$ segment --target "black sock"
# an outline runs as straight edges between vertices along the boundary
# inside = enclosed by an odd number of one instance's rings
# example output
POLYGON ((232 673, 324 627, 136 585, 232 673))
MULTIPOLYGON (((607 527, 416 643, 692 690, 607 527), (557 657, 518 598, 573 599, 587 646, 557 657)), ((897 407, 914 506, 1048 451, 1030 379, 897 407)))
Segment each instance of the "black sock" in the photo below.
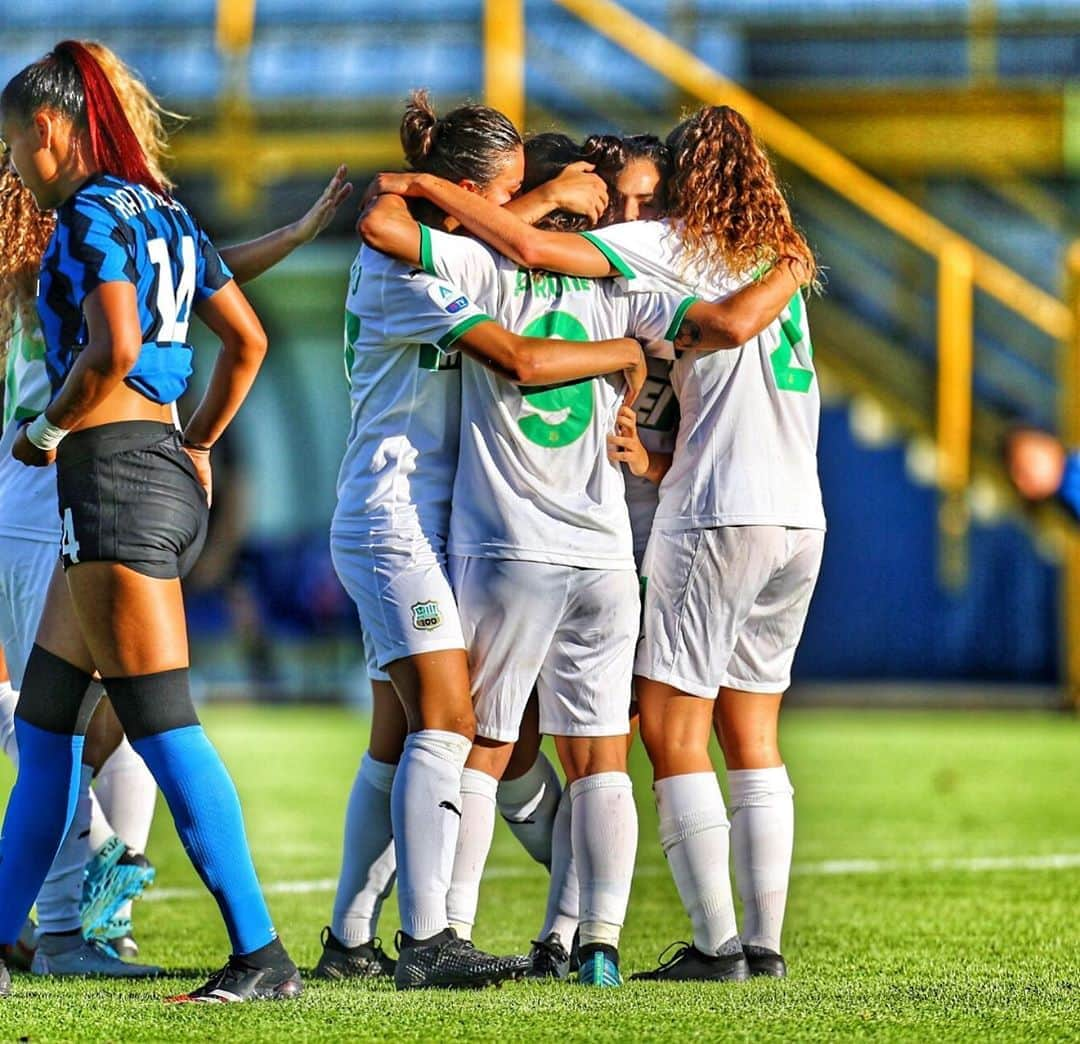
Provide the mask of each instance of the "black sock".
POLYGON ((293 964, 279 937, 275 937, 270 942, 250 953, 232 956, 232 961, 245 967, 254 970, 264 968, 276 968, 293 964))

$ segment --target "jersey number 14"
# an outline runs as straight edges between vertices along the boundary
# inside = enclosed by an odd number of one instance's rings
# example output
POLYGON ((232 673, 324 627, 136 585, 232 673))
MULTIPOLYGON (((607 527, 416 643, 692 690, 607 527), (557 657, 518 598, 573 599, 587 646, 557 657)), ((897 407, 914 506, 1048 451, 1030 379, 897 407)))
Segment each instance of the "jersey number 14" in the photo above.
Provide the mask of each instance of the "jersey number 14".
POLYGON ((159 321, 158 331, 155 340, 159 342, 185 342, 190 321, 191 307, 195 291, 196 269, 194 240, 189 235, 181 238, 181 263, 179 284, 174 283, 169 247, 164 238, 156 238, 147 242, 147 249, 150 260, 158 270, 156 307, 159 321))

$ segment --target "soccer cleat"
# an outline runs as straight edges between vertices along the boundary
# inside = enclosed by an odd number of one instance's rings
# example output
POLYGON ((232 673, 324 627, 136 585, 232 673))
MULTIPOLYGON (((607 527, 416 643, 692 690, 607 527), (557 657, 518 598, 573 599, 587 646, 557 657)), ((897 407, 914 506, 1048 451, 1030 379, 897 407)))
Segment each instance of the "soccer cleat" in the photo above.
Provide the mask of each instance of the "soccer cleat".
POLYGON ((84 936, 89 939, 105 938, 106 927, 117 911, 126 901, 137 898, 154 881, 156 870, 143 855, 126 848, 118 836, 113 835, 94 856, 87 865, 80 908, 84 936))
POLYGON ((742 952, 709 957, 691 944, 682 942, 672 944, 660 955, 658 967, 654 970, 636 973, 630 977, 634 981, 744 981, 750 978, 750 969, 742 952), (665 955, 673 947, 679 947, 671 957, 665 961, 665 955))
POLYGON ((530 965, 526 977, 532 979, 547 979, 566 980, 570 973, 570 958, 557 932, 552 932, 543 940, 533 940, 529 957, 530 965))
POLYGON ((95 940, 81 940, 77 946, 61 953, 47 954, 39 945, 30 968, 33 974, 43 976, 70 977, 151 978, 157 977, 161 971, 159 967, 125 962, 105 949, 104 945, 95 940))
POLYGON ((606 988, 619 987, 624 984, 620 973, 618 952, 615 948, 604 945, 593 944, 581 947, 580 965, 577 981, 583 985, 606 988))
POLYGON ((186 994, 176 995, 166 998, 166 1003, 235 1003, 259 1000, 282 1000, 298 998, 304 987, 298 970, 290 960, 279 967, 253 968, 231 956, 229 962, 220 970, 210 977, 204 985, 186 994))
POLYGON ((37 944, 37 927, 32 919, 28 918, 20 932, 19 936, 15 943, 0 947, 0 960, 6 962, 9 967, 29 972, 37 944))
POLYGON ((139 949, 132 933, 132 924, 130 918, 124 917, 112 917, 93 938, 100 943, 110 952, 123 959, 133 959, 138 955, 139 949))
POLYGON ((780 979, 785 978, 787 974, 786 963, 781 954, 763 947, 748 945, 742 948, 752 977, 768 977, 780 979))
POLYGON ((401 931, 396 938, 399 953, 394 978, 398 990, 426 988, 480 988, 523 977, 530 969, 530 958, 523 955, 498 957, 476 949, 470 941, 460 939, 452 928, 447 928, 430 939, 418 944, 401 931))
POLYGON ((10 995, 11 985, 10 975, 4 962, 1 958, 0 960, 0 999, 5 998, 10 995))
POLYGON ((325 926, 321 936, 323 952, 314 971, 314 977, 322 979, 371 979, 393 976, 396 962, 385 953, 378 938, 353 947, 348 947, 335 937, 329 926, 325 926))

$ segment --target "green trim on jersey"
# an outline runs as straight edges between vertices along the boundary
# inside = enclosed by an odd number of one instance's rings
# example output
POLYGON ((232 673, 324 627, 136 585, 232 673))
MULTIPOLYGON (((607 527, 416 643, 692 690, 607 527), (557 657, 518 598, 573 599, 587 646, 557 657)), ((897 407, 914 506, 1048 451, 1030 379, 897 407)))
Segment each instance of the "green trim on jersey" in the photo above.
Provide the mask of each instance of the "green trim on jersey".
POLYGON ((699 302, 700 298, 692 296, 684 299, 679 305, 664 336, 664 341, 674 342, 677 336, 687 311, 695 304, 699 302))
POLYGON ((480 323, 493 321, 489 316, 482 314, 469 317, 454 327, 440 338, 436 343, 438 348, 444 352, 448 351, 452 345, 469 331, 480 323))
POLYGON ((420 265, 427 274, 439 278, 439 274, 435 267, 430 230, 427 226, 419 223, 420 235, 420 265))
POLYGON ((617 252, 608 244, 588 231, 577 233, 595 246, 600 251, 619 274, 628 280, 636 277, 635 272, 617 252))

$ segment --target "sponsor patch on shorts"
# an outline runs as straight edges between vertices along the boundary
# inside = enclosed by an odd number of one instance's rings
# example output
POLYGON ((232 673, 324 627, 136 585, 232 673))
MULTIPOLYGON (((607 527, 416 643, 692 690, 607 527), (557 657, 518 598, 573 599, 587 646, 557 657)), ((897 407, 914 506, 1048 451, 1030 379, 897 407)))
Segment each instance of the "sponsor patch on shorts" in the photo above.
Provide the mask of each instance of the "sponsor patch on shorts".
POLYGON ((424 631, 435 629, 442 624, 442 615, 438 602, 430 600, 416 603, 411 606, 413 624, 414 628, 424 631))

